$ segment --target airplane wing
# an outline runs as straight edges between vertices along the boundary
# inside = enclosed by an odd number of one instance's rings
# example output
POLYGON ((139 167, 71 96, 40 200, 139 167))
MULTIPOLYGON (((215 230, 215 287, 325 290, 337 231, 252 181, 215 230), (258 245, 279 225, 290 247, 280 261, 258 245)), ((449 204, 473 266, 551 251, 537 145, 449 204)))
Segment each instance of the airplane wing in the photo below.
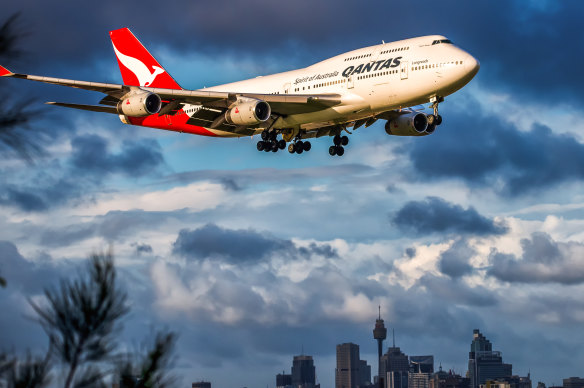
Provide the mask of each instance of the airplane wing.
MULTIPOLYGON (((341 94, 315 94, 311 95, 277 94, 237 93, 213 91, 155 88, 74 80, 14 73, 0 65, 0 76, 11 77, 70 87, 107 94, 110 98, 105 98, 107 105, 115 105, 115 102, 132 90, 140 90, 147 91, 157 94, 169 104, 173 103, 175 110, 182 104, 193 104, 226 109, 239 96, 260 99, 269 103, 273 113, 281 116, 318 111, 341 103, 341 94)), ((62 103, 50 103, 56 105, 89 110, 99 110, 97 109, 88 109, 92 106, 85 105, 62 103)))

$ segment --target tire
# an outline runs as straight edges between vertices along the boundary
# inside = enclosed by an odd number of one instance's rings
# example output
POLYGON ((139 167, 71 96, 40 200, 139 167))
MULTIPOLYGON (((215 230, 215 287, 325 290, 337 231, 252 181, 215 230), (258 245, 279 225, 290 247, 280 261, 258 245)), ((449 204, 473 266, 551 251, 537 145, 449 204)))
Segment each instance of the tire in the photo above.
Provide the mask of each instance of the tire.
POLYGON ((263 141, 264 139, 264 141, 268 140, 268 132, 264 130, 265 131, 262 131, 260 135, 263 141))
POLYGON ((258 141, 257 144, 257 149, 258 151, 262 151, 264 150, 264 146, 265 146, 263 141, 258 141))
POLYGON ((441 115, 437 115, 436 118, 436 125, 441 125, 442 121, 442 117, 441 115))
POLYGON ((298 154, 302 154, 303 152, 303 148, 301 147, 296 147, 296 153, 298 154))
POLYGON ((278 144, 279 149, 281 149, 282 150, 286 148, 286 141, 282 139, 280 140, 279 140, 277 144, 278 144))
POLYGON ((346 136, 342 136, 341 139, 341 145, 346 146, 349 142, 349 138, 346 136))
POLYGON ((298 140, 296 143, 296 147, 303 150, 304 144, 305 143, 301 140, 298 140))
POLYGON ((308 152, 309 151, 311 150, 311 143, 309 141, 305 141, 304 143, 303 141, 303 147, 304 151, 308 152))
POLYGON ((294 143, 290 143, 288 146, 288 152, 292 154, 295 152, 295 145, 294 143))
POLYGON ((329 155, 334 156, 336 155, 336 146, 330 146, 329 149, 329 155))
POLYGON ((333 141, 334 145, 339 146, 341 143, 341 137, 339 135, 335 135, 333 139, 333 141))
POLYGON ((342 156, 344 153, 344 148, 342 146, 338 146, 336 150, 336 154, 339 156, 342 156))

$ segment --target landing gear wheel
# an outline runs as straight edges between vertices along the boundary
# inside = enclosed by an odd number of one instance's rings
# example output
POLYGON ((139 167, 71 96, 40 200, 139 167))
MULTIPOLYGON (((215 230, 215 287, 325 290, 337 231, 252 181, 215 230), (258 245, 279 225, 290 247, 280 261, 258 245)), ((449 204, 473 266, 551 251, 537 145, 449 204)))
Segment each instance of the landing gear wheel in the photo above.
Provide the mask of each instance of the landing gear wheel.
POLYGON ((259 151, 263 151, 265 146, 264 142, 262 141, 258 141, 257 144, 257 150, 259 151))
POLYGON ((434 114, 430 114, 426 116, 428 117, 427 118, 428 126, 430 126, 434 124, 435 124, 436 120, 436 116, 432 115, 434 114))
POLYGON ((292 154, 296 151, 295 148, 296 148, 294 143, 292 143, 288 145, 288 152, 292 154))
POLYGON ((277 144, 278 144, 278 148, 282 150, 286 148, 286 141, 282 139, 280 140, 279 140, 277 144))
POLYGON ((302 154, 304 150, 302 146, 301 148, 301 146, 297 145, 296 150, 295 150, 297 154, 302 154))
POLYGON ((305 141, 304 143, 303 141, 303 147, 304 151, 308 152, 309 150, 310 152, 311 147, 311 143, 309 141, 305 141))
POLYGON ((436 118, 436 125, 441 125, 442 121, 442 117, 441 115, 437 115, 436 118))
POLYGON ((329 155, 334 156, 335 156, 337 151, 336 146, 335 147, 334 145, 329 147, 329 155))
POLYGON ((349 138, 346 136, 342 136, 341 139, 341 145, 346 146, 349 142, 349 138))
POLYGON ((264 139, 264 141, 268 140, 269 136, 268 132, 265 130, 263 131, 262 131, 260 135, 263 141, 264 139))
POLYGON ((334 145, 338 146, 340 145, 342 140, 341 141, 341 136, 337 135, 335 135, 333 139, 333 141, 334 145))
POLYGON ((338 156, 342 156, 344 153, 344 148, 341 146, 337 146, 336 149, 336 153, 338 156))
POLYGON ((304 142, 301 140, 300 140, 296 142, 296 147, 297 149, 301 149, 304 150, 304 142))

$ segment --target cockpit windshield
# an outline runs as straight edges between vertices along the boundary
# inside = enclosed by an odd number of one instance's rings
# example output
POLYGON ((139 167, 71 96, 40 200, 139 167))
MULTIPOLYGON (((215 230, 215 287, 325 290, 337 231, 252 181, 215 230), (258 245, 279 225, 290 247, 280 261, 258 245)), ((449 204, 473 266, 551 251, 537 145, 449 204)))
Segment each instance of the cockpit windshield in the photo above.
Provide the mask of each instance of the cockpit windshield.
POLYGON ((444 39, 440 40, 434 40, 432 44, 433 45, 445 43, 443 44, 452 44, 451 40, 447 39, 444 39))

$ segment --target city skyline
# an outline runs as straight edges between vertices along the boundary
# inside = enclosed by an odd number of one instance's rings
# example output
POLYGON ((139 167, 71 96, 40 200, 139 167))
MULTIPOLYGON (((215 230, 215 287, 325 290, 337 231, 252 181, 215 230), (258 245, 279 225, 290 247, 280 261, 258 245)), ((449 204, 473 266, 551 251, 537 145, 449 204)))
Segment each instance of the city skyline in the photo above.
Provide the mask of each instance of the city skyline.
POLYGON ((321 387, 334 387, 337 344, 360 344, 360 357, 376 371, 377 343, 371 334, 381 306, 387 332, 383 352, 392 344, 391 333, 395 328, 396 346, 409 355, 433 354, 435 363, 464 375, 468 367, 469 333, 479 327, 517 374, 551 385, 579 373, 584 361, 582 326, 584 322, 584 176, 584 129, 580 89, 584 76, 576 64, 584 62, 580 26, 584 3, 572 0, 480 0, 469 2, 393 2, 236 0, 156 2, 46 2, 5 0, 2 18, 18 13, 24 57, 3 59, 0 64, 16 72, 119 84, 121 77, 108 32, 128 26, 185 88, 194 89, 299 68, 353 49, 424 35, 441 34, 479 59, 482 68, 472 82, 439 105, 443 123, 432 135, 413 138, 387 136, 383 120, 356 130, 342 159, 327 156, 327 138, 314 143, 311 152, 301 155, 259 153, 242 139, 212 139, 125 126, 115 117, 44 106, 44 101, 76 101, 94 106, 103 96, 15 79, 0 79, 1 112, 21 106, 30 112, 30 128, 23 131, 45 152, 30 151, 31 163, 0 142, 0 276, 8 282, 0 291, 0 345, 4 349, 45 354, 46 333, 29 318, 33 314, 27 300, 41 301, 44 289, 76 275, 90 254, 112 248, 131 309, 118 336, 121 349, 136 349, 159 328, 177 332, 175 373, 184 386, 203 379, 218 387, 265 387, 302 350, 313 357, 321 387))

